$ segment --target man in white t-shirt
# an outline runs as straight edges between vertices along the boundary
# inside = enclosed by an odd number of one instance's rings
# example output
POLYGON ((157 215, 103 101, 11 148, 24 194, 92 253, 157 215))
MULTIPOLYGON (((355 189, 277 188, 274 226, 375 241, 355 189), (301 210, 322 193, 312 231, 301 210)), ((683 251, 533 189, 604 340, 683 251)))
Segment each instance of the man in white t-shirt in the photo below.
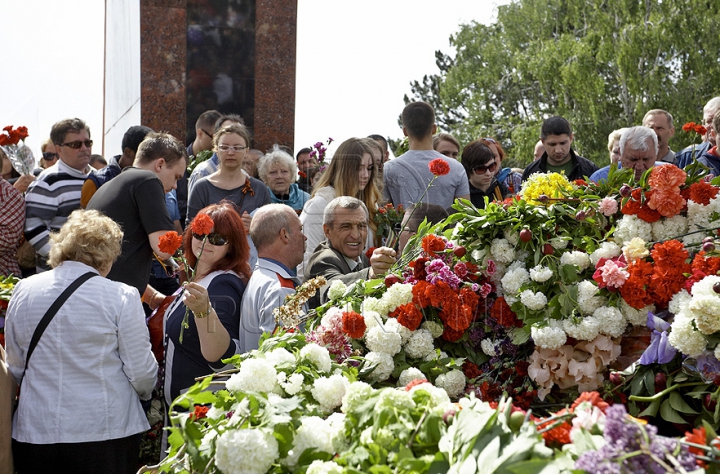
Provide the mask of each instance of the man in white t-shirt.
POLYGON ((449 208, 457 198, 469 199, 469 189, 468 178, 462 165, 456 160, 447 158, 433 149, 433 136, 437 130, 434 110, 429 104, 419 101, 408 104, 402 112, 403 134, 408 137, 409 151, 398 157, 385 163, 383 177, 385 199, 397 206, 401 203, 406 209, 417 203, 425 202, 449 208), (450 167, 450 172, 435 179, 428 190, 428 184, 434 178, 427 165, 436 158, 443 158, 450 167))

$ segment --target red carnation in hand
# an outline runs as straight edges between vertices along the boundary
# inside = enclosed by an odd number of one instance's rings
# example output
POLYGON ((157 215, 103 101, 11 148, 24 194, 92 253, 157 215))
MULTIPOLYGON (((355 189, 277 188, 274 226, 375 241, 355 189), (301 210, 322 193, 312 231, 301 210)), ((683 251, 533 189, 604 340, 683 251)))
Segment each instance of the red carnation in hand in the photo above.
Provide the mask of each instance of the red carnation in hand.
POLYGON ((182 237, 177 232, 173 231, 169 231, 160 237, 158 246, 161 252, 172 255, 179 249, 182 243, 182 237))
POLYGON ((696 126, 697 125, 693 122, 687 122, 682 126, 682 130, 687 133, 688 133, 694 130, 696 126))
POLYGON ((211 217, 206 214, 198 214, 192 222, 191 229, 193 233, 201 236, 210 234, 214 226, 214 223, 211 217))
POLYGON ((450 171, 450 167, 448 163, 442 158, 438 158, 431 161, 428 166, 431 173, 436 176, 442 176, 448 174, 450 171))
POLYGON ((350 338, 357 339, 364 336, 366 329, 366 325, 363 316, 353 311, 343 312, 342 317, 343 330, 350 338))

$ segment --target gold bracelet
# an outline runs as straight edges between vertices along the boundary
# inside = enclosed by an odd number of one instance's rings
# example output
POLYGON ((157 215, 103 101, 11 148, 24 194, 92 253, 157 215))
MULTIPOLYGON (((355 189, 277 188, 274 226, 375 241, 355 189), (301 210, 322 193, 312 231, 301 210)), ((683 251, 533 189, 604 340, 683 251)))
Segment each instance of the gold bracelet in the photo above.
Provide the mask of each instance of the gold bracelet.
POLYGON ((193 316, 194 314, 195 318, 200 319, 206 318, 210 313, 212 310, 212 306, 209 305, 207 310, 206 310, 202 312, 194 312, 193 310, 193 316))

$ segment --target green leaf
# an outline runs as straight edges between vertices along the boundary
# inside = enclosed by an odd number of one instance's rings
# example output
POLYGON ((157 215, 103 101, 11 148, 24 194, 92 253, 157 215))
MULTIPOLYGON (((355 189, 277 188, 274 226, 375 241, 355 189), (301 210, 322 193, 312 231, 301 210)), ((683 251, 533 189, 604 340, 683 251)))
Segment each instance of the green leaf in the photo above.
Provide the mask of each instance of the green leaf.
POLYGON ((637 417, 654 417, 657 415, 658 409, 660 405, 660 401, 658 400, 654 400, 647 408, 637 415, 637 417))
POLYGON ((676 390, 670 393, 668 400, 672 408, 679 412, 689 414, 700 414, 689 406, 683 399, 682 395, 676 390))
POLYGON ((688 422, 680 416, 677 411, 673 408, 668 400, 664 400, 660 407, 660 414, 662 418, 666 421, 673 423, 684 424, 688 422))
POLYGON ((644 384, 648 393, 651 395, 655 395, 655 375, 652 370, 647 370, 647 371, 644 375, 644 384))

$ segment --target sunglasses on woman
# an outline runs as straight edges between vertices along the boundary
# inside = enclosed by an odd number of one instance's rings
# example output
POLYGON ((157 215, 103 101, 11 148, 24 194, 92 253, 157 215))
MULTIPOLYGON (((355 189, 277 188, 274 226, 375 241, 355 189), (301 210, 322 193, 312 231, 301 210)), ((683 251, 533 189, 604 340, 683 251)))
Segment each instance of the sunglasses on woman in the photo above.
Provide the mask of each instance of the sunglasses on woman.
POLYGON ((492 162, 491 164, 484 166, 485 165, 480 165, 476 166, 473 168, 473 172, 478 175, 481 175, 489 171, 489 172, 493 173, 496 169, 497 168, 497 164, 496 162, 492 162))
POLYGON ((228 244, 229 240, 225 237, 218 233, 212 233, 205 236, 193 233, 193 237, 201 242, 207 236, 207 242, 215 246, 223 246, 228 244))

